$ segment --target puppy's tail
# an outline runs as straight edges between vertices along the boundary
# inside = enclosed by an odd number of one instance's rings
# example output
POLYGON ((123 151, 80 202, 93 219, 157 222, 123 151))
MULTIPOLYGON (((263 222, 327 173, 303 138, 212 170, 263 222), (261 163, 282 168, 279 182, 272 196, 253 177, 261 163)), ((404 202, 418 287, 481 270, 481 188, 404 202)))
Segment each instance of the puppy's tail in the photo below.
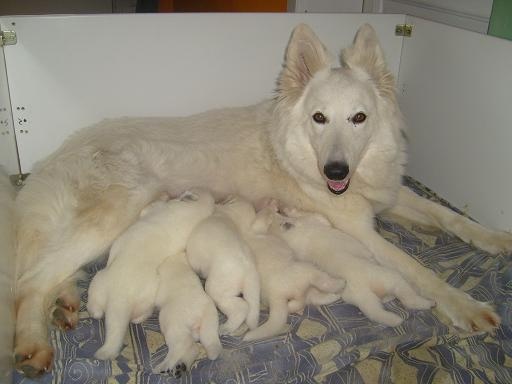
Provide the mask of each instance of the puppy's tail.
POLYGON ((104 345, 94 354, 97 359, 105 360, 114 359, 119 353, 122 347, 125 334, 126 334, 127 328, 130 322, 131 310, 128 305, 116 305, 114 304, 106 309, 105 314, 105 330, 106 336, 104 345))
POLYGON ((211 360, 215 360, 220 354, 222 350, 222 346, 219 337, 219 325, 217 309, 212 301, 211 304, 206 307, 203 314, 203 319, 201 323, 199 334, 199 340, 205 349, 208 357, 211 360))
POLYGON ((249 341, 268 338, 276 335, 282 332, 287 320, 288 314, 288 307, 286 297, 280 297, 269 300, 269 316, 266 322, 257 328, 246 333, 243 339, 245 341, 249 341))
POLYGON ((245 279, 244 284, 242 291, 244 298, 248 304, 249 308, 246 320, 246 323, 251 330, 255 329, 258 325, 259 320, 260 302, 260 286, 259 275, 255 269, 247 274, 245 279))

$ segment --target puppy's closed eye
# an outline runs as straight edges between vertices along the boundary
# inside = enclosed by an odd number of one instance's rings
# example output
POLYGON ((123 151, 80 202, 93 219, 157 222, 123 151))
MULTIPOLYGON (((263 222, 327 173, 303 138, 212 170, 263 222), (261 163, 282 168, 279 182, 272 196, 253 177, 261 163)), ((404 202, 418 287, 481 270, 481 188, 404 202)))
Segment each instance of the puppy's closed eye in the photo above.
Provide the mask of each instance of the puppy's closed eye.
POLYGON ((185 202, 193 202, 198 200, 198 196, 194 194, 191 192, 186 191, 180 196, 179 200, 185 202))

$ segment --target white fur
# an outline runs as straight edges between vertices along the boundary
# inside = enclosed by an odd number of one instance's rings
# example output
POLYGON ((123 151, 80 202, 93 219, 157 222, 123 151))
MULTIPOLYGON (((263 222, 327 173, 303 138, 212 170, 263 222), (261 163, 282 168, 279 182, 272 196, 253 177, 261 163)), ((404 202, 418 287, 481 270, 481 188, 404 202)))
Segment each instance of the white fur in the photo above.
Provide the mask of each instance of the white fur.
POLYGON ((222 349, 218 334, 219 326, 217 310, 213 301, 205 292, 199 279, 189 265, 184 252, 168 257, 159 268, 159 284, 155 303, 160 309, 159 317, 160 327, 169 349, 167 354, 163 361, 154 368, 155 373, 171 370, 179 363, 184 363, 188 370, 196 358, 200 351, 195 341, 200 341, 206 351, 208 358, 213 360, 218 357, 222 349))
POLYGON ((189 235, 197 224, 213 212, 214 202, 213 198, 207 191, 193 190, 186 192, 176 199, 165 202, 154 203, 135 224, 130 227, 116 240, 112 246, 106 268, 98 272, 91 282, 87 308, 92 317, 99 319, 105 315, 105 328, 106 336, 104 345, 94 354, 97 359, 113 359, 119 354, 129 321, 140 323, 150 316, 153 310, 158 286, 157 269, 166 257, 184 251, 189 235))
POLYGON ((269 317, 267 321, 257 328, 246 333, 243 340, 253 340, 271 337, 282 332, 287 320, 288 313, 300 311, 307 304, 328 304, 340 298, 339 293, 346 284, 341 280, 332 278, 326 273, 321 271, 312 264, 298 261, 294 259, 292 250, 279 238, 266 232, 266 223, 267 215, 256 215, 254 208, 250 203, 242 199, 233 199, 223 206, 223 210, 239 227, 244 238, 252 250, 256 261, 256 265, 260 278, 262 301, 269 306, 269 317))
POLYGON ((431 301, 420 297, 406 280, 397 272, 388 268, 381 266, 370 260, 371 256, 365 246, 355 239, 332 227, 327 220, 315 214, 310 214, 293 210, 287 212, 287 216, 282 215, 275 211, 266 210, 272 218, 269 227, 270 232, 285 240, 294 251, 299 259, 311 262, 333 275, 346 280, 346 286, 341 295, 344 300, 359 307, 364 314, 370 319, 389 326, 397 326, 402 323, 403 319, 397 315, 384 310, 381 301, 391 297, 398 297, 407 308, 416 309, 429 309, 435 304, 431 301))
POLYGON ((372 226, 375 213, 388 209, 393 213, 424 223, 434 224, 490 252, 512 250, 512 235, 491 231, 447 209, 419 197, 400 185, 406 160, 403 120, 394 94, 394 79, 387 67, 374 30, 368 25, 361 26, 352 45, 343 51, 341 67, 332 69, 325 48, 309 27, 300 24, 294 31, 287 48, 283 70, 279 76, 277 98, 247 107, 222 109, 181 118, 128 118, 107 120, 83 130, 69 139, 52 155, 36 166, 16 200, 17 222, 18 305, 15 353, 21 367, 40 368, 30 358, 43 348, 50 354, 44 316, 45 295, 83 265, 106 251, 116 237, 136 219, 140 210, 164 189, 174 196, 196 184, 212 190, 217 199, 234 193, 255 202, 262 198, 272 197, 303 210, 321 213, 335 226, 363 243, 380 264, 397 271, 417 286, 421 294, 436 301, 439 308, 458 326, 467 330, 492 330, 501 321, 490 305, 478 302, 444 282, 405 253, 382 238, 372 226), (344 181, 350 183, 344 194, 336 195, 329 191, 323 167, 335 161, 344 162, 350 171, 344 181), (327 124, 320 125, 311 118, 318 111, 327 117, 327 124), (368 115, 364 122, 355 125, 351 120, 359 111, 368 115))
POLYGON ((217 306, 227 317, 226 323, 222 324, 220 330, 221 334, 230 334, 240 327, 244 320, 251 330, 258 325, 260 302, 260 288, 259 277, 252 254, 232 220, 222 211, 222 206, 217 206, 214 214, 199 224, 192 233, 187 244, 187 257, 192 268, 202 277, 206 279, 205 289, 208 295, 213 299, 217 306))

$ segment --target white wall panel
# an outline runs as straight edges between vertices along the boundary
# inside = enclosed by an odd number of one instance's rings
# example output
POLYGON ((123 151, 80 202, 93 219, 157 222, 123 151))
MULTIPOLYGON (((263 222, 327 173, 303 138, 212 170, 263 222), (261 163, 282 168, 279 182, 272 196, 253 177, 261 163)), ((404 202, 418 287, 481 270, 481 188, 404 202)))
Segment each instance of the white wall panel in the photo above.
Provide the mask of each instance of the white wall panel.
POLYGON ((512 229, 512 180, 510 176, 512 163, 512 107, 510 94, 512 89, 512 42, 416 18, 410 17, 408 21, 415 25, 412 37, 404 39, 399 81, 402 91, 401 104, 409 126, 410 147, 409 173, 461 208, 466 208, 471 215, 485 224, 504 229, 512 229))
POLYGON ((407 14, 466 29, 482 33, 487 33, 488 25, 492 9, 493 0, 383 0, 383 13, 392 13, 407 14))
POLYGON ((402 38, 394 36, 394 25, 404 21, 404 15, 275 14, 168 14, 164 15, 128 15, 23 17, 1 18, 0 23, 12 25, 18 35, 18 44, 6 48, 6 59, 22 172, 30 171, 34 163, 56 149, 71 132, 106 117, 131 116, 183 115, 202 111, 209 108, 250 104, 273 95, 275 80, 280 70, 286 45, 293 27, 300 22, 307 22, 337 57, 340 48, 350 44, 358 27, 365 22, 373 24, 380 36, 393 72, 398 73, 402 38))
POLYGON ((18 174, 19 171, 14 130, 11 111, 11 107, 6 70, 4 52, 4 48, 0 47, 0 166, 9 174, 18 174))

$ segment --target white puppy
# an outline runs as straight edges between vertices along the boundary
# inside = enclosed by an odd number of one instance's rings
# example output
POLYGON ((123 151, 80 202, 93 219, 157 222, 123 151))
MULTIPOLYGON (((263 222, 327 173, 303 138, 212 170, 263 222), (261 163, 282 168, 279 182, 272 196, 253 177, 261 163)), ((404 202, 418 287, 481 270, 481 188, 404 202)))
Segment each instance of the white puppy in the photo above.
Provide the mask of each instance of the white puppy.
POLYGON ((317 305, 330 303, 340 298, 339 293, 346 284, 341 280, 333 278, 310 263, 301 262, 294 259, 293 252, 285 242, 276 236, 266 233, 266 223, 261 221, 251 204, 240 198, 235 198, 223 205, 222 209, 237 225, 254 254, 256 265, 260 278, 262 301, 269 306, 269 316, 267 321, 256 329, 250 331, 243 337, 246 341, 271 337, 282 332, 290 312, 297 312, 309 303, 317 305))
POLYGON ((435 303, 418 295, 404 278, 397 272, 379 265, 372 261, 372 254, 357 240, 332 227, 326 218, 318 214, 300 212, 294 209, 284 209, 285 215, 278 213, 275 202, 265 209, 265 213, 274 215, 270 225, 270 231, 285 240, 294 251, 299 259, 309 261, 328 271, 333 275, 346 280, 346 286, 341 295, 346 302, 356 305, 371 320, 390 326, 398 326, 404 320, 399 316, 384 309, 381 301, 391 297, 397 297, 407 307, 413 309, 430 309, 435 303))
POLYGON ((221 334, 230 334, 241 326, 244 320, 251 330, 258 326, 260 303, 260 288, 259 277, 251 251, 242 237, 234 222, 223 211, 223 205, 218 205, 213 214, 198 225, 192 233, 187 244, 187 258, 193 270, 206 279, 205 288, 207 293, 214 301, 219 309, 227 316, 227 320, 220 328, 221 334))
POLYGON ((106 268, 96 274, 89 288, 88 309, 91 316, 98 319, 105 315, 106 337, 104 345, 96 352, 95 357, 99 359, 111 359, 117 356, 122 346, 123 339, 130 321, 136 323, 144 321, 153 311, 158 284, 157 268, 168 256, 184 251, 189 235, 197 224, 213 212, 214 200, 210 193, 199 189, 184 192, 179 198, 167 202, 159 201, 152 204, 141 213, 141 218, 124 232, 114 243, 110 251, 109 259, 106 268))
POLYGON ((159 278, 159 284, 155 304, 160 308, 159 319, 160 327, 169 350, 164 360, 153 369, 157 373, 169 370, 173 370, 178 363, 183 363, 188 370, 199 353, 199 348, 195 341, 200 341, 206 351, 208 358, 213 360, 218 357, 222 349, 218 334, 219 323, 217 310, 213 301, 204 291, 201 282, 188 263, 184 252, 168 257, 158 270, 159 278))

